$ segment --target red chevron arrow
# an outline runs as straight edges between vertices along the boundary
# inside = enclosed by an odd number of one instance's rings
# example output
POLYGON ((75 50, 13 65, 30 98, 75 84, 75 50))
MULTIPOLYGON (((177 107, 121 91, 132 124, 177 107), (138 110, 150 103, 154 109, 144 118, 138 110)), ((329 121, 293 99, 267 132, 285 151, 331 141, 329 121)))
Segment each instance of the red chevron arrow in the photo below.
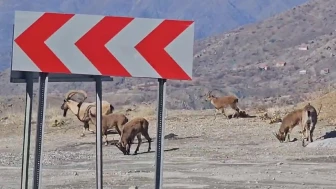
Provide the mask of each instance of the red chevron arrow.
POLYGON ((154 30, 135 46, 138 51, 155 70, 164 78, 169 78, 191 80, 191 79, 166 51, 163 49, 168 45, 177 37, 187 28, 194 22, 190 21, 183 21, 165 20, 158 26, 154 30))
POLYGON ((83 36, 78 40, 75 44, 78 48, 92 63, 101 73, 103 75, 107 75, 122 76, 124 77, 128 76, 130 77, 131 75, 109 51, 105 46, 105 44, 120 32, 125 26, 131 22, 135 18, 119 17, 105 17, 99 22, 83 36))
POLYGON ((73 14, 61 14, 49 13, 45 13, 38 19, 28 28, 19 36, 14 40, 17 44, 27 55, 36 65, 42 72, 57 73, 71 73, 70 71, 60 60, 48 47, 45 42, 49 37, 61 27, 70 19, 75 15, 73 14))

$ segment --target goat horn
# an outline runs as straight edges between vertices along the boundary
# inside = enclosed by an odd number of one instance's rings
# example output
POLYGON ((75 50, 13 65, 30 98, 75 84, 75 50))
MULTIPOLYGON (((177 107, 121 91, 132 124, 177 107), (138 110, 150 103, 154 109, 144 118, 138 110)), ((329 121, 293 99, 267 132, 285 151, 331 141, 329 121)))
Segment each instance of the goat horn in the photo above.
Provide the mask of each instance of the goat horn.
POLYGON ((208 94, 208 95, 212 95, 211 94, 213 90, 210 90, 208 94))
POLYGON ((83 102, 87 97, 87 93, 85 91, 81 90, 72 90, 68 91, 68 92, 65 96, 66 99, 69 99, 76 94, 79 93, 83 95, 84 99, 83 102))
POLYGON ((277 135, 277 133, 273 132, 273 134, 280 142, 280 140, 277 135))
POLYGON ((65 95, 65 99, 68 99, 70 96, 70 98, 74 95, 75 91, 76 90, 69 90, 65 95))
POLYGON ((276 136, 277 138, 277 136, 276 132, 272 132, 274 136, 276 136))

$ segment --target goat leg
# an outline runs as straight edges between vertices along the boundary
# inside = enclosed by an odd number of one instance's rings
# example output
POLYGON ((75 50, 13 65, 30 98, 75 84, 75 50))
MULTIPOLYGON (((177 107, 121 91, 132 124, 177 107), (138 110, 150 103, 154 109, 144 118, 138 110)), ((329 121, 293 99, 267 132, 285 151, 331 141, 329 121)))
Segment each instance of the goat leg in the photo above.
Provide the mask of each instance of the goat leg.
POLYGON ((107 134, 104 134, 105 142, 105 146, 107 146, 108 145, 107 134))
POLYGON ((313 142, 313 130, 310 130, 310 142, 313 142))
POLYGON ((142 142, 141 135, 140 132, 137 136, 138 144, 136 149, 134 153, 134 155, 137 155, 138 152, 141 144, 142 142))
POLYGON ((130 155, 131 142, 127 142, 129 143, 126 145, 126 155, 130 155))
POLYGON ((225 115, 225 111, 223 107, 222 112, 223 116, 226 118, 228 118, 226 114, 225 115))
POLYGON ((83 131, 81 135, 79 136, 84 137, 85 135, 85 130, 86 130, 84 125, 83 130, 83 131))
POLYGON ((214 120, 212 121, 215 121, 217 113, 218 113, 218 110, 216 108, 214 116, 214 120))
POLYGON ((301 133, 302 133, 302 146, 305 147, 306 131, 306 129, 305 127, 301 133))
POLYGON ((152 140, 149 136, 148 131, 147 132, 143 132, 142 134, 147 140, 149 144, 148 147, 148 152, 150 152, 151 148, 151 144, 152 140))
POLYGON ((85 122, 84 125, 85 129, 86 129, 93 134, 95 133, 93 129, 92 131, 89 126, 89 122, 85 122))

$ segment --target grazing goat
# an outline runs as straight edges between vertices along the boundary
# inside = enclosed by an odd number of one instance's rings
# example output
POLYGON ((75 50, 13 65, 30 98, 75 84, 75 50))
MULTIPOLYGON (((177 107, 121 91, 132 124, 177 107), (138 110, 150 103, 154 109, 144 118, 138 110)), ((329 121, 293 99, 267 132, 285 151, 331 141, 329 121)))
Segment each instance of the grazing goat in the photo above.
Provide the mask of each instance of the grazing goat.
POLYGON ((132 144, 135 137, 136 135, 138 140, 138 144, 136 149, 134 153, 134 155, 136 155, 142 142, 141 135, 142 135, 147 139, 149 144, 148 148, 148 152, 150 152, 152 139, 150 137, 148 133, 148 129, 149 123, 146 119, 141 117, 138 117, 133 119, 124 125, 122 131, 119 142, 115 145, 125 154, 123 155, 130 155, 130 151, 131 145, 132 144))
MULTIPOLYGON (((287 136, 287 141, 290 142, 290 134, 293 128, 299 124, 301 125, 302 129, 302 146, 306 146, 304 144, 304 139, 308 140, 312 142, 312 135, 315 128, 315 126, 317 122, 317 117, 319 113, 317 115, 316 110, 316 109, 308 103, 304 108, 295 110, 286 115, 283 119, 280 127, 278 133, 273 133, 276 137, 281 143, 285 141, 287 136), (306 133, 308 135, 308 139, 306 135, 306 133)), ((323 105, 321 105, 320 110, 322 106, 323 105)))
POLYGON ((214 120, 216 119, 216 116, 219 110, 227 119, 228 117, 225 113, 225 108, 230 107, 234 110, 236 111, 237 116, 236 118, 240 117, 239 116, 239 109, 237 105, 238 103, 238 98, 234 96, 227 96, 217 97, 211 94, 212 91, 210 91, 210 92, 206 94, 206 101, 210 101, 213 106, 214 104, 215 109, 214 120))
POLYGON ((276 137, 281 143, 285 141, 287 136, 287 141, 290 142, 290 134, 293 128, 301 122, 302 118, 303 109, 297 109, 287 114, 283 119, 280 127, 278 133, 274 133, 274 134, 276 137))
MULTIPOLYGON (((87 93, 85 91, 81 90, 70 90, 65 96, 65 98, 63 104, 62 103, 61 108, 63 111, 63 117, 66 117, 67 113, 69 109, 80 121, 84 123, 84 127, 81 136, 85 136, 84 132, 87 130, 92 133, 94 133, 94 131, 89 129, 89 123, 90 119, 88 111, 90 110, 95 113, 96 109, 96 103, 94 102, 90 103, 86 102, 83 101, 85 101, 87 97, 87 93), (72 99, 71 99, 75 94, 79 94, 83 95, 83 100, 82 100, 78 102, 72 99)), ((110 103, 106 101, 102 101, 102 115, 106 115, 114 112, 114 108, 110 103)))
MULTIPOLYGON (((121 136, 121 132, 124 124, 125 124, 128 122, 128 118, 123 114, 116 113, 112 113, 107 115, 102 115, 102 120, 101 118, 102 126, 102 134, 105 138, 105 145, 108 145, 107 134, 109 129, 115 128, 119 135, 121 136)), ((94 121, 95 126, 96 124, 96 115, 92 114, 91 110, 90 113, 90 117, 92 121, 94 121)))

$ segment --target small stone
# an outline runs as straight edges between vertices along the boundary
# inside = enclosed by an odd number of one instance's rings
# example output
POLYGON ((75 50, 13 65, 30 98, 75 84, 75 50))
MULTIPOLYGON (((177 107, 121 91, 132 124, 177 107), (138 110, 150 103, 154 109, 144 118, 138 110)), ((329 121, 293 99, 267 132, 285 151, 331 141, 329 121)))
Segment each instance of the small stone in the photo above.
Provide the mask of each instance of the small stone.
POLYGON ((275 180, 274 176, 272 179, 273 180, 275 180))
POLYGON ((75 174, 73 175, 78 176, 78 173, 76 172, 73 173, 75 174))
POLYGON ((138 186, 132 186, 130 187, 128 188, 130 189, 139 189, 138 186))

